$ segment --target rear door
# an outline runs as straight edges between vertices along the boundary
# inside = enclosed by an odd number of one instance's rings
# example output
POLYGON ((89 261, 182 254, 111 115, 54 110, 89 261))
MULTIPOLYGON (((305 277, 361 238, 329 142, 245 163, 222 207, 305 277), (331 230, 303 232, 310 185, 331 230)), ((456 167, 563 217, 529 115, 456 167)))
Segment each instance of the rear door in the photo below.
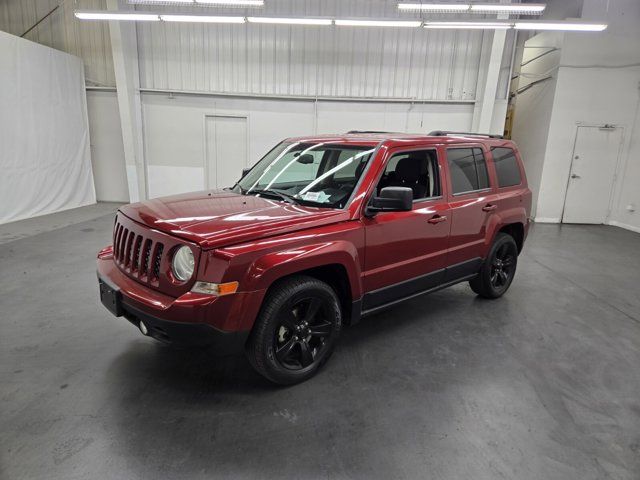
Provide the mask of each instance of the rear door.
POLYGON ((498 207, 496 189, 491 183, 486 161, 487 153, 481 144, 463 144, 446 147, 446 156, 449 175, 449 203, 451 210, 451 226, 446 281, 454 280, 477 272, 487 249, 486 237, 488 223, 498 207))
POLYGON ((364 282, 365 294, 363 307, 365 311, 439 285, 443 281, 450 224, 448 204, 442 189, 441 162, 435 149, 414 149, 392 150, 388 155, 385 169, 377 184, 374 196, 385 186, 405 186, 414 188, 413 210, 409 211, 393 212, 381 212, 371 218, 364 217, 366 244, 364 282), (409 175, 400 171, 399 163, 404 167, 413 162, 419 163, 409 175))

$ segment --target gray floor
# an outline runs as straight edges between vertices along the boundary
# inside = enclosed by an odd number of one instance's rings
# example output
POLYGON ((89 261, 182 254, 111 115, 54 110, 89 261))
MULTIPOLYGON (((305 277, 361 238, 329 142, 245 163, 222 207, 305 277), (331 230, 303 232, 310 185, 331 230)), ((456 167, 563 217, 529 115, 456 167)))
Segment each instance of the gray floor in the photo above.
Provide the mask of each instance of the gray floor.
POLYGON ((573 479, 640 478, 640 235, 612 227, 535 225, 510 292, 499 301, 480 301, 465 284, 406 303, 346 330, 339 348, 320 376, 304 384, 286 389, 272 387, 253 372, 243 357, 218 360, 203 352, 174 351, 143 337, 124 320, 111 317, 98 301, 94 267, 95 252, 110 241, 111 214, 0 245, 0 477, 9 479, 94 478, 322 478, 573 479))

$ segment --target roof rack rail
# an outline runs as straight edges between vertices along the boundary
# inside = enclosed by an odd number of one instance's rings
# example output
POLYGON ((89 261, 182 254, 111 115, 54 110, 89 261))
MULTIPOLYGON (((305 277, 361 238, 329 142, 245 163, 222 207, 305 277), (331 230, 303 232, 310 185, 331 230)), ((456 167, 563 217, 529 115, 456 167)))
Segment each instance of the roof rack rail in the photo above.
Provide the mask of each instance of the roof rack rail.
POLYGON ((451 135, 470 136, 483 137, 499 139, 504 139, 504 135, 467 132, 448 131, 434 130, 427 135, 432 136, 447 136, 451 135))
POLYGON ((380 131, 368 130, 367 130, 351 130, 345 133, 348 134, 392 134, 397 132, 380 131))

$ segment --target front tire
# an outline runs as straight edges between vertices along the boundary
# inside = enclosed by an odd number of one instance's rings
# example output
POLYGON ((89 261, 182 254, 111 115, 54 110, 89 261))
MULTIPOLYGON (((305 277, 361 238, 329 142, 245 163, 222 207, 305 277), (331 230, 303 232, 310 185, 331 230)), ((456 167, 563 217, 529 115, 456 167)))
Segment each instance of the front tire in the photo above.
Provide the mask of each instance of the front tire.
POLYGON ((271 288, 266 297, 248 342, 247 355, 250 362, 256 371, 274 383, 288 385, 302 382, 313 376, 331 355, 340 332, 342 323, 342 314, 338 298, 334 290, 327 284, 315 278, 301 275, 285 279, 271 288))
POLYGON ((518 253, 518 249, 515 241, 512 236, 501 232, 497 236, 485 261, 482 266, 478 275, 469 282, 471 288, 475 293, 484 298, 493 299, 500 297, 507 291, 512 282, 516 272, 518 253))

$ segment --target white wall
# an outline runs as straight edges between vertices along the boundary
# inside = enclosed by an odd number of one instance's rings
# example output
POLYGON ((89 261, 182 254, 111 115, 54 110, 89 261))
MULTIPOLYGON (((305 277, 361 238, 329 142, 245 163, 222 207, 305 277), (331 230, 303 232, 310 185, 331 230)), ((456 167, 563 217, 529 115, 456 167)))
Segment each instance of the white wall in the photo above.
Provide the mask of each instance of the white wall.
POLYGON ((615 188, 610 223, 640 230, 640 213, 626 210, 627 205, 640 206, 640 146, 637 140, 640 136, 640 125, 637 120, 640 97, 640 30, 637 25, 637 20, 640 16, 640 2, 633 0, 617 0, 609 2, 610 11, 601 11, 606 2, 589 1, 584 4, 583 17, 605 20, 609 23, 609 28, 601 34, 565 33, 557 79, 556 91, 550 122, 536 215, 537 220, 560 222, 577 124, 614 124, 624 128, 624 140, 615 188))
POLYGON ((124 151, 116 93, 112 91, 91 91, 87 92, 87 104, 91 144, 91 156, 95 181, 96 197, 98 201, 129 202, 129 196, 124 156, 124 151))
MULTIPOLYGON (((595 0, 584 0, 582 7, 582 18, 586 20, 603 21, 610 25, 603 33, 542 33, 529 39, 525 45, 555 47, 560 49, 522 67, 519 88, 536 79, 551 75, 551 79, 535 86, 517 96, 513 135, 521 151, 534 197, 533 213, 537 222, 561 222, 576 133, 578 125, 597 125, 612 124, 623 128, 624 134, 608 223, 640 232, 640 123, 638 119, 640 102, 640 30, 637 25, 640 14, 640 3, 636 0, 613 0, 606 2, 595 0)), ((524 62, 546 49, 525 49, 524 62)))
POLYGON ((525 42, 519 74, 517 88, 521 90, 536 81, 551 76, 551 78, 540 83, 532 85, 517 96, 512 133, 512 137, 517 144, 525 166, 529 185, 533 193, 532 208, 532 217, 536 215, 537 203, 543 168, 546 156, 546 147, 555 95, 557 78, 557 68, 559 64, 561 50, 550 51, 554 48, 561 48, 564 34, 560 32, 544 32, 530 38, 525 42))
MULTIPOLYGON (((465 130, 470 128, 473 109, 473 104, 418 104, 366 102, 316 102, 297 100, 257 99, 178 95, 171 98, 160 94, 142 94, 145 142, 150 197, 154 197, 204 188, 204 169, 205 155, 204 122, 205 115, 236 115, 247 116, 249 143, 248 147, 249 165, 255 163, 271 148, 285 138, 320 133, 342 133, 353 129, 422 132, 438 129, 465 130)), ((238 177, 242 169, 238 165, 238 177)))

